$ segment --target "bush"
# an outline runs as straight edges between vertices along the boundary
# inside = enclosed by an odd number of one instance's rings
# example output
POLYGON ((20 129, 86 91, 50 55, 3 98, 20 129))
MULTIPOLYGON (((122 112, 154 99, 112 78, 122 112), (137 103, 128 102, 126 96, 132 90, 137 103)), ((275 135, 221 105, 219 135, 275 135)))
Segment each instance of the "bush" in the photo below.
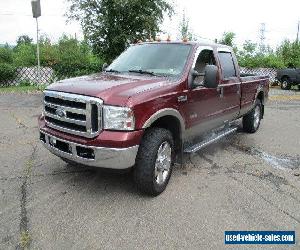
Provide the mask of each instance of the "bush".
POLYGON ((13 58, 14 60, 14 64, 19 67, 29 67, 33 66, 37 64, 36 57, 36 49, 34 45, 32 44, 27 44, 23 43, 16 47, 15 46, 13 58))
POLYGON ((53 57, 48 61, 48 65, 52 67, 55 71, 58 77, 58 78, 62 78, 79 76, 97 72, 99 72, 101 67, 103 63, 100 59, 93 55, 90 47, 85 41, 81 42, 77 40, 72 38, 68 38, 67 36, 63 36, 59 41, 58 46, 57 44, 52 52, 53 57))
POLYGON ((22 80, 17 84, 20 86, 30 86, 34 84, 28 79, 24 80, 22 80))
POLYGON ((13 65, 6 63, 0 62, 0 83, 3 83, 9 80, 15 79, 14 78, 16 74, 16 67, 13 66, 13 65))
POLYGON ((283 68, 286 66, 285 65, 283 61, 279 56, 272 54, 266 54, 268 55, 260 54, 255 54, 257 55, 249 56, 250 55, 244 56, 238 56, 239 61, 239 65, 242 67, 253 68, 257 68, 261 67, 266 68, 283 68))
POLYGON ((0 63, 7 63, 12 64, 13 62, 13 50, 11 48, 7 47, 0 47, 0 63))
POLYGON ((13 52, 11 48, 7 47, 2 47, 4 48, 0 48, 0 84, 8 83, 6 82, 13 79, 15 79, 14 78, 16 74, 16 67, 13 66, 13 52))

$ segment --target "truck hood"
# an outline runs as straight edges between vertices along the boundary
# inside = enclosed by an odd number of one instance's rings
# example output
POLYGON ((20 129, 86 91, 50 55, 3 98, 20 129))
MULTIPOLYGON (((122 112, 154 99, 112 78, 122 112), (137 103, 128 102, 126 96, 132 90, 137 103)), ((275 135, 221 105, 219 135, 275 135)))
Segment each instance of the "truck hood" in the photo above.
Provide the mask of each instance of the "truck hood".
POLYGON ((87 76, 78 77, 64 80, 52 84, 46 89, 48 90, 64 92, 96 97, 101 98, 105 103, 115 105, 124 105, 131 96, 144 92, 155 89, 159 88, 166 84, 171 82, 165 79, 167 78, 150 76, 140 75, 120 75, 108 73, 100 73, 87 76))

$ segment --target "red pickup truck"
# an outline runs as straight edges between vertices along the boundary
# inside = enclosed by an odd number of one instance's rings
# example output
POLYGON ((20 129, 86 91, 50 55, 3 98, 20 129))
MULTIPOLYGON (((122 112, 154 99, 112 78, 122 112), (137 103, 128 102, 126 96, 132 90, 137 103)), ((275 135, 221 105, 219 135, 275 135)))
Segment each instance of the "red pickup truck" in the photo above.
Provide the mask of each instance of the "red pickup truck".
POLYGON ((258 129, 264 113, 264 106, 268 96, 269 80, 267 76, 253 76, 240 74, 238 63, 231 48, 223 45, 188 42, 146 42, 132 45, 100 73, 61 81, 50 85, 44 92, 44 110, 39 118, 40 140, 47 149, 67 162, 96 167, 116 169, 125 169, 133 167, 134 178, 139 190, 152 195, 157 195, 164 191, 169 181, 174 163, 182 158, 183 153, 193 153, 212 142, 236 130, 232 122, 242 117, 244 132, 254 133, 258 129))

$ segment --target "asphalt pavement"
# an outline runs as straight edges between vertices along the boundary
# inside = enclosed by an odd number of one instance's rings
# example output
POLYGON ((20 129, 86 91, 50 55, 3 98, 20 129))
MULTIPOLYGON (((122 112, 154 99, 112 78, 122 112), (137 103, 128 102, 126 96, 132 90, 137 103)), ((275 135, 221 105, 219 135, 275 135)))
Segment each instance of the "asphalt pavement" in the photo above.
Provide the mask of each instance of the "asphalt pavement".
POLYGON ((109 173, 93 168, 70 166, 48 152, 38 140, 37 118, 42 109, 41 94, 8 94, 0 95, 0 249, 233 249, 300 249, 300 132, 300 92, 271 89, 271 97, 265 109, 265 116, 257 133, 253 134, 238 133, 231 135, 195 154, 185 156, 184 166, 176 166, 166 192, 154 198, 140 194, 135 188, 130 173, 124 174, 109 173), (224 245, 224 233, 228 230, 296 230, 296 245, 268 245, 258 246, 224 245))

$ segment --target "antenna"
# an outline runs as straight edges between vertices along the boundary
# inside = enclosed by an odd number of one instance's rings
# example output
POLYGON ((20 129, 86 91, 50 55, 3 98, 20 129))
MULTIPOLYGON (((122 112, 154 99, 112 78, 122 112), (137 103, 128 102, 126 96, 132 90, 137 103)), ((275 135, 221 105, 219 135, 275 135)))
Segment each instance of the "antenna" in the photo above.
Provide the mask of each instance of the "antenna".
POLYGON ((300 25, 300 21, 298 21, 297 35, 296 41, 298 44, 299 40, 299 33, 300 25))
POLYGON ((259 46, 260 48, 260 52, 263 53, 265 52, 265 42, 266 38, 265 35, 266 29, 266 25, 265 23, 261 23, 261 27, 259 31, 260 33, 260 37, 259 35, 260 42, 259 46))

